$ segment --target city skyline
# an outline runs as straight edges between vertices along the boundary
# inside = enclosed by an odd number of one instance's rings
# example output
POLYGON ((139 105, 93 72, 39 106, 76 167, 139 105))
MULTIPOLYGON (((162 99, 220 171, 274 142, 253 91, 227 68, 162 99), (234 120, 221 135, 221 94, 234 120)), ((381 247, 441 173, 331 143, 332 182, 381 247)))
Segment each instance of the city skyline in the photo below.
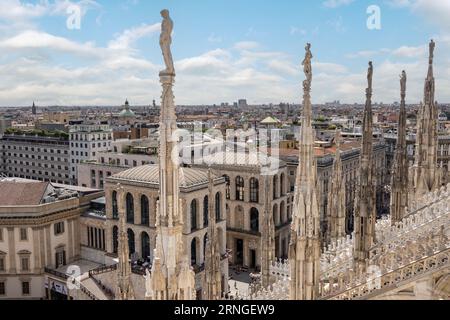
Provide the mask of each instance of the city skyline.
POLYGON ((249 104, 264 104, 284 102, 300 103, 301 89, 297 84, 302 80, 300 60, 305 42, 311 42, 315 61, 312 65, 317 78, 312 88, 312 103, 316 104, 339 100, 344 103, 362 103, 364 99, 365 66, 368 60, 374 60, 374 101, 390 104, 399 100, 397 84, 401 70, 407 70, 409 77, 407 103, 419 103, 423 95, 423 80, 426 75, 427 42, 433 37, 437 43, 435 63, 437 101, 444 103, 450 101, 450 93, 444 89, 449 86, 450 60, 444 56, 450 46, 450 26, 445 17, 450 11, 450 4, 441 1, 405 0, 368 1, 348 0, 309 1, 296 4, 290 2, 266 3, 227 1, 184 3, 180 1, 118 1, 111 3, 104 1, 32 1, 2 0, 0 19, 0 48, 3 52, 0 62, 3 77, 0 81, 0 106, 26 106, 35 101, 39 105, 118 105, 127 97, 132 105, 150 105, 153 99, 159 102, 158 73, 162 66, 158 44, 159 11, 167 6, 176 22, 173 36, 175 43, 173 48, 177 80, 175 91, 177 105, 219 104, 246 98, 249 104), (381 30, 369 30, 366 24, 369 16, 366 9, 371 5, 378 5, 381 15, 381 30), (68 26, 72 6, 77 4, 81 9, 80 30, 77 25, 68 26))

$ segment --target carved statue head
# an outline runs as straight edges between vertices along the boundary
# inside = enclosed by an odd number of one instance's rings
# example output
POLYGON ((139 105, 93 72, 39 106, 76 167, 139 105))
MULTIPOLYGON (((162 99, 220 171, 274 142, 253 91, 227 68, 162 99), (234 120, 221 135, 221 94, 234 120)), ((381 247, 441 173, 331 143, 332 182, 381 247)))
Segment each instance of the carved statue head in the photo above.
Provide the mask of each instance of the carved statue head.
POLYGON ((166 9, 165 9, 160 12, 160 13, 163 18, 169 18, 169 11, 166 9))

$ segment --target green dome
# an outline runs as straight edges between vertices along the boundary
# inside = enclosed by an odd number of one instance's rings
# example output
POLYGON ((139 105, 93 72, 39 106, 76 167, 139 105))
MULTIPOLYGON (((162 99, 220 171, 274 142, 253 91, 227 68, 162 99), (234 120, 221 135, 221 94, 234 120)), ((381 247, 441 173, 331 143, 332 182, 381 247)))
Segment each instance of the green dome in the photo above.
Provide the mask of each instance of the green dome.
POLYGON ((125 103, 125 108, 120 112, 119 117, 126 117, 130 118, 132 117, 136 117, 135 113, 130 109, 128 101, 128 99, 125 103))

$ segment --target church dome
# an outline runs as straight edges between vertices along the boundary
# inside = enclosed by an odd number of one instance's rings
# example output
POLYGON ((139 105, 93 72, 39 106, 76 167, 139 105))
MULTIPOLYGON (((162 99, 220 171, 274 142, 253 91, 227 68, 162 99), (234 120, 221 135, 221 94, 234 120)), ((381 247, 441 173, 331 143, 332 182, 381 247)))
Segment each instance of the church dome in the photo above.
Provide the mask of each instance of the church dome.
POLYGON ((124 107, 124 109, 119 113, 119 117, 124 118, 132 118, 136 117, 135 113, 130 109, 128 100, 126 100, 124 107))

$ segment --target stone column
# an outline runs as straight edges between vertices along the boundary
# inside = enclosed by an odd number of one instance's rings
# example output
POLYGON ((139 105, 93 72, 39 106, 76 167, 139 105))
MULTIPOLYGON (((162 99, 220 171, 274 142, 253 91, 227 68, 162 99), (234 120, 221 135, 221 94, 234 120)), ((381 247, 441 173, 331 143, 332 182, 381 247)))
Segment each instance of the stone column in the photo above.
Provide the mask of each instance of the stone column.
POLYGON ((53 268, 52 261, 52 255, 51 240, 50 225, 46 225, 48 226, 45 226, 46 250, 46 265, 48 266, 52 266, 53 268))
POLYGON ((68 238, 67 257, 67 262, 71 262, 74 261, 74 244, 73 225, 73 220, 68 220, 67 223, 68 238))
POLYGON ((14 274, 16 273, 16 257, 15 238, 15 232, 14 234, 15 229, 13 227, 9 227, 7 228, 8 234, 9 254, 10 262, 10 268, 9 273, 14 274))
POLYGON ((40 273, 41 268, 39 244, 39 230, 32 227, 33 250, 34 264, 34 272, 36 273, 40 273))
POLYGON ((141 225, 142 221, 141 220, 141 196, 143 196, 139 193, 133 193, 134 201, 134 216, 135 224, 137 225, 141 225))

